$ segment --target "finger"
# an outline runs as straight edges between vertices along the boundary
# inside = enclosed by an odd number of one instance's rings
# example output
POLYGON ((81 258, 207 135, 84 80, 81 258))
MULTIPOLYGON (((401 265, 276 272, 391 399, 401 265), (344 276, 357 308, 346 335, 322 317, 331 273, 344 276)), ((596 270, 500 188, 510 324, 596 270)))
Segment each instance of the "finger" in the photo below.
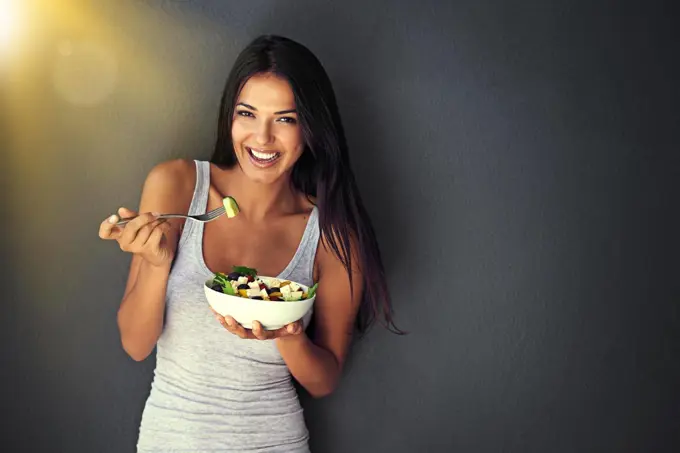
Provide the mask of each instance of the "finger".
POLYGON ((116 215, 112 215, 106 219, 100 224, 99 233, 99 238, 107 240, 117 239, 121 233, 121 229, 114 224, 120 219, 116 215))
POLYGON ((227 330, 243 339, 249 338, 245 328, 238 323, 236 321, 233 317, 229 316, 224 316, 227 330))
POLYGON ((167 220, 163 220, 161 219, 154 229, 144 245, 150 247, 153 254, 158 252, 163 241, 164 236, 170 231, 171 226, 167 220))
POLYGON ((289 335, 287 331, 287 326, 283 326, 285 327, 282 327, 273 331, 272 332, 272 337, 274 338, 278 338, 285 337, 289 335))
POLYGON ((140 228, 145 225, 156 220, 155 216, 150 213, 144 213, 135 218, 125 225, 121 238, 121 244, 129 245, 133 243, 137 235, 140 228))
POLYGON ((259 321, 253 321, 252 332, 255 337, 260 340, 265 340, 269 338, 273 333, 274 332, 265 331, 263 327, 259 321))
MULTIPOLYGON (((141 248, 147 244, 152 244, 154 243, 150 240, 156 229, 160 224, 165 221, 162 219, 157 219, 143 226, 139 229, 135 238, 131 245, 135 248, 137 247, 141 248)), ((156 235, 160 241, 160 235, 162 235, 162 230, 160 234, 156 234, 156 235)))
POLYGON ((295 322, 290 324, 286 326, 286 333, 289 335, 297 335, 301 333, 303 329, 302 328, 302 324, 299 320, 295 322))
POLYGON ((222 323, 225 328, 232 333, 237 334, 236 324, 237 324, 234 319, 230 316, 226 315, 228 316, 223 316, 222 319, 224 322, 222 323))
POLYGON ((276 333, 275 337, 277 338, 281 337, 297 335, 302 332, 302 327, 299 321, 289 324, 275 331, 276 333))
POLYGON ((129 218, 137 216, 138 214, 137 212, 124 207, 120 207, 118 210, 118 215, 122 218, 129 218))
POLYGON ((226 323, 226 322, 223 316, 216 311, 211 307, 209 307, 217 321, 221 323, 219 324, 225 325, 226 323))

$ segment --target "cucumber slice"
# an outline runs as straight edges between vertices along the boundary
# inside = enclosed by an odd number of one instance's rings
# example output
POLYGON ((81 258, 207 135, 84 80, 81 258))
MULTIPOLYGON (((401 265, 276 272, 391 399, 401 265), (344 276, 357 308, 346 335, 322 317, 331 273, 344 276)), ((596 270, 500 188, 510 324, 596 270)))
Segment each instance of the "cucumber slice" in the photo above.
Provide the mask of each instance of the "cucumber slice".
POLYGON ((223 203, 227 217, 232 218, 236 216, 239 212, 240 210, 237 203, 236 202, 232 197, 228 196, 223 199, 223 203))

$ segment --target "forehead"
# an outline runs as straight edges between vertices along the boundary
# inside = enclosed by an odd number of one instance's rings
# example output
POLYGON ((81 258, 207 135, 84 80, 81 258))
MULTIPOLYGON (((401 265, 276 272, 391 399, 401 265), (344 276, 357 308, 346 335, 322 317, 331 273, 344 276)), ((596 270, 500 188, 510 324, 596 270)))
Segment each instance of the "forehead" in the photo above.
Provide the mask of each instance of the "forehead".
POLYGON ((242 102, 250 105, 259 110, 272 110, 276 111, 296 108, 295 107, 294 95, 288 81, 278 76, 271 74, 259 74, 253 76, 247 80, 239 94, 237 102, 242 102))

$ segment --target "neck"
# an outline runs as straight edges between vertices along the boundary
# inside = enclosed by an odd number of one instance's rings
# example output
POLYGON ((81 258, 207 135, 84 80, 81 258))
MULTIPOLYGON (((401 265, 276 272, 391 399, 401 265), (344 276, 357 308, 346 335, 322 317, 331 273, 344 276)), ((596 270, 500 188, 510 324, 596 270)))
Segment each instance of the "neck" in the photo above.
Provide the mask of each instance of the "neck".
POLYGON ((230 171, 229 193, 223 194, 233 197, 239 206, 242 215, 250 221, 259 221, 270 216, 293 211, 296 201, 296 197, 290 181, 288 177, 281 178, 273 183, 266 184, 257 182, 250 179, 245 175, 238 164, 230 171))

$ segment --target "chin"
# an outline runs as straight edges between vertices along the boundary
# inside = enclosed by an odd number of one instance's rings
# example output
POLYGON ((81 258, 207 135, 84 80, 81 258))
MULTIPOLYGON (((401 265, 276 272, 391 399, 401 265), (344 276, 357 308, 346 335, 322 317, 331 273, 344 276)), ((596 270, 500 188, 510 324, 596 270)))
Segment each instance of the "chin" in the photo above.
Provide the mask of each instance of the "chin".
POLYGON ((281 175, 277 173, 275 174, 262 174, 262 172, 249 170, 245 172, 247 178, 254 182, 262 184, 271 184, 275 182, 280 179, 281 175))

